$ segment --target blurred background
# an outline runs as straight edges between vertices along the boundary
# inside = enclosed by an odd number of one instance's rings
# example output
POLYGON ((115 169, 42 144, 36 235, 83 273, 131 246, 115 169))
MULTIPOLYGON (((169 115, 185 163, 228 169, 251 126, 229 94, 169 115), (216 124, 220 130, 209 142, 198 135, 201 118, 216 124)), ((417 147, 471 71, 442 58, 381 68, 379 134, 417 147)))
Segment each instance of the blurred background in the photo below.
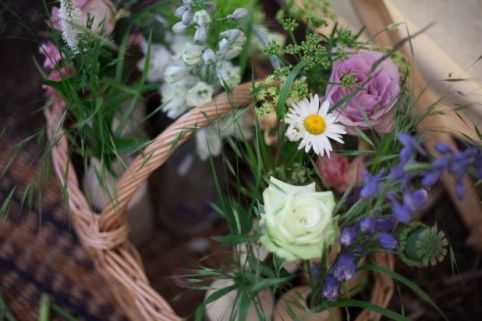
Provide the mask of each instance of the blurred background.
MULTIPOLYGON (((69 223, 69 217, 63 206, 62 192, 52 176, 42 180, 42 200, 31 209, 22 208, 24 191, 34 179, 38 179, 37 170, 44 165, 39 162, 45 147, 41 141, 25 139, 44 129, 42 77, 35 65, 48 11, 41 0, 3 0, 0 6, 0 147, 0 167, 5 169, 0 177, 0 201, 10 199, 9 208, 1 210, 8 214, 0 220, 0 294, 18 320, 37 320, 37 307, 42 294, 47 292, 58 306, 85 320, 126 320, 84 251, 80 246, 69 223)), ((178 165, 184 161, 192 148, 188 146, 179 151, 165 167, 156 173, 149 183, 152 191, 149 202, 154 214, 148 230, 141 230, 142 237, 136 242, 144 260, 147 273, 153 285, 172 305, 180 315, 189 317, 203 296, 203 292, 190 289, 181 276, 201 264, 206 266, 223 264, 223 259, 229 249, 218 247, 211 237, 224 233, 225 227, 207 205, 206 201, 215 198, 212 187, 207 189, 205 182, 209 180, 209 169, 203 165, 196 165, 188 178, 177 178, 178 165), (181 189, 187 201, 181 203, 177 194, 181 189)), ((396 268, 423 287, 451 320, 472 321, 482 319, 482 264, 480 254, 466 245, 467 231, 448 198, 442 195, 425 214, 424 220, 429 223, 437 221, 451 242, 457 265, 452 267, 448 262, 434 268, 423 270, 411 270, 401 264, 396 268)), ((417 26, 422 27, 433 21, 437 24, 426 33, 475 79, 482 80, 482 66, 476 63, 482 53, 482 0, 457 0, 394 0, 395 5, 417 26)), ((396 309, 403 308, 412 320, 439 320, 440 316, 406 289, 401 288, 390 304, 396 309)), ((348 1, 332 1, 338 14, 357 27, 361 27, 348 1)), ((263 6, 269 18, 276 12, 278 5, 275 0, 263 0, 263 6)), ((161 124, 166 120, 158 119, 161 124)))

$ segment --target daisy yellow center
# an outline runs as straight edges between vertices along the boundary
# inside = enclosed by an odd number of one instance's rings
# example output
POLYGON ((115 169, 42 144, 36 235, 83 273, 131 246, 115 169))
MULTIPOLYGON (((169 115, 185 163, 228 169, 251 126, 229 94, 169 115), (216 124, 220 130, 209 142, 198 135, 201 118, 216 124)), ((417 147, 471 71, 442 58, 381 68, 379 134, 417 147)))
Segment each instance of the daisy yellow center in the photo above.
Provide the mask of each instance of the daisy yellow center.
POLYGON ((326 125, 325 121, 323 117, 317 114, 311 114, 304 119, 304 126, 307 132, 308 132, 313 135, 318 135, 322 134, 325 130, 326 129, 326 125))

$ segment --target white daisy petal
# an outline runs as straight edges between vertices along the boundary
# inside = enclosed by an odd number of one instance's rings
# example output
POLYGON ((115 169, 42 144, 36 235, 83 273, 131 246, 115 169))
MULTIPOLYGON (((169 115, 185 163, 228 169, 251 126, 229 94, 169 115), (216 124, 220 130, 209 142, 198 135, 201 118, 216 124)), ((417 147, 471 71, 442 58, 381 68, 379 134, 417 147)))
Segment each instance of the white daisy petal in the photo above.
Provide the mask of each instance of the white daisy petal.
POLYGON ((345 128, 337 123, 336 119, 333 114, 328 114, 330 103, 327 99, 320 105, 320 101, 319 96, 315 95, 292 104, 291 108, 288 112, 284 120, 288 127, 285 135, 291 141, 299 141, 298 149, 303 150, 308 154, 312 149, 315 154, 322 156, 329 155, 333 149, 330 140, 333 140, 343 144, 343 140, 341 135, 346 133, 345 128))

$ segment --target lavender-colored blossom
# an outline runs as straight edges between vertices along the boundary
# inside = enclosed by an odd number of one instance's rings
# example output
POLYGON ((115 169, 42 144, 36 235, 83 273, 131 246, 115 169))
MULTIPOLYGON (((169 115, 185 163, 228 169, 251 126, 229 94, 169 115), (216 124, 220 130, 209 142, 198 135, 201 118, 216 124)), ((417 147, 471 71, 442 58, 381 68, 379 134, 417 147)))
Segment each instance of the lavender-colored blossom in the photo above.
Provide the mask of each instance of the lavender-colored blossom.
POLYGON ((335 278, 339 281, 346 281, 351 279, 354 275, 356 271, 356 261, 354 256, 350 253, 341 253, 338 257, 335 263, 332 268, 332 273, 335 278))
POLYGON ((450 163, 450 156, 441 156, 433 161, 431 165, 431 169, 423 174, 422 177, 422 185, 427 186, 431 186, 438 182, 440 178, 443 173, 448 167, 450 163))
POLYGON ((396 221, 394 217, 392 216, 386 216, 384 217, 379 217, 375 218, 375 231, 380 232, 389 232, 393 230, 395 226, 396 221))
POLYGON ((375 175, 371 175, 367 172, 365 172, 363 176, 364 184, 360 193, 361 198, 366 198, 364 199, 370 198, 374 196, 379 192, 380 182, 386 170, 382 169, 375 175))
POLYGON ((356 226, 348 226, 343 228, 340 234, 340 243, 345 246, 349 246, 353 244, 353 243, 356 239, 357 235, 357 230, 356 226))
POLYGON ((392 234, 386 233, 380 233, 377 235, 377 239, 379 244, 383 249, 388 250, 394 250, 397 246, 397 241, 392 234))
POLYGON ((435 145, 435 149, 438 153, 443 154, 447 154, 452 153, 452 149, 447 145, 442 143, 439 143, 435 145))
POLYGON ((412 213, 410 209, 408 207, 401 203, 393 197, 390 198, 391 208, 392 214, 397 221, 403 223, 407 223, 410 221, 412 213))
POLYGON ((371 217, 364 217, 366 218, 362 218, 359 223, 360 231, 364 233, 373 233, 375 230, 375 219, 371 217))
POLYGON ((329 274, 327 274, 324 279, 322 291, 322 296, 328 300, 333 301, 338 297, 340 283, 333 275, 329 274))
POLYGON ((423 207, 428 197, 428 192, 424 189, 423 188, 417 190, 413 192, 409 191, 406 191, 403 196, 403 201, 404 205, 411 209, 413 211, 417 210, 423 207))

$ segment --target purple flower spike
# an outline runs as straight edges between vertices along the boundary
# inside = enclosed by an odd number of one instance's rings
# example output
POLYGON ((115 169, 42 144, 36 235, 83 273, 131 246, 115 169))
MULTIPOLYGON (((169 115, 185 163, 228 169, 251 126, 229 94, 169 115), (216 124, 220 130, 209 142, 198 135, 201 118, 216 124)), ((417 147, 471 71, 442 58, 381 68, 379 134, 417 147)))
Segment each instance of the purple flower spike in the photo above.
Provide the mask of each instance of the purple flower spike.
POLYGON ((339 288, 340 284, 338 280, 332 275, 328 273, 324 279, 324 282, 322 292, 322 296, 327 299, 331 301, 335 301, 338 296, 339 288))
POLYGON ((443 172, 443 170, 441 170, 435 169, 437 170, 432 170, 425 173, 422 178, 422 185, 425 186, 431 186, 438 182, 443 172))
POLYGON ((384 169, 382 169, 375 175, 371 175, 367 172, 364 173, 364 185, 360 193, 361 198, 366 198, 364 199, 370 198, 376 195, 379 191, 379 189, 380 181, 384 174, 384 169))
POLYGON ((334 276, 337 280, 341 282, 350 280, 354 275, 356 271, 356 263, 355 258, 352 254, 348 253, 344 253, 339 256, 336 261, 332 268, 332 272, 334 276))
POLYGON ((441 154, 448 154, 452 153, 452 149, 447 145, 442 143, 439 143, 435 145, 435 147, 436 151, 441 154))
POLYGON ((395 199, 394 198, 390 200, 391 204, 392 213, 395 218, 398 222, 405 223, 405 224, 409 222, 411 218, 411 213, 410 209, 406 206, 402 204, 395 199))
POLYGON ((371 217, 367 217, 360 220, 359 224, 361 232, 366 233, 373 233, 375 230, 375 219, 371 217))
POLYGON ((380 233, 377 235, 377 239, 379 244, 383 249, 388 250, 394 250, 397 246, 397 241, 394 237, 394 236, 388 233, 380 233))
POLYGON ((354 226, 348 226, 343 228, 340 234, 340 243, 345 246, 350 246, 355 240, 357 236, 357 228, 354 226))
POLYGON ((394 217, 392 216, 388 216, 384 217, 380 217, 375 219, 375 230, 378 232, 389 232, 393 230, 396 222, 394 217))
POLYGON ((426 201, 427 201, 428 195, 427 191, 424 189, 420 189, 413 192, 408 191, 404 193, 403 199, 404 205, 411 209, 413 211, 417 210, 423 207, 426 201))

